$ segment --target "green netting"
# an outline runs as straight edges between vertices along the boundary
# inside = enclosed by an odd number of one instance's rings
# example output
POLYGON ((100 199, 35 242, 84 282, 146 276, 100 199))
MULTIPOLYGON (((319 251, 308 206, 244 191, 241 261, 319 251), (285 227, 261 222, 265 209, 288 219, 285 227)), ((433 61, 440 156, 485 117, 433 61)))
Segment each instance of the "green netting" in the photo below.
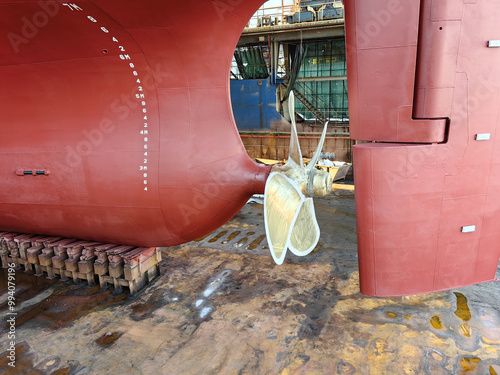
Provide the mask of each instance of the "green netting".
POLYGON ((344 40, 334 40, 332 41, 313 42, 305 43, 307 46, 307 53, 299 74, 301 78, 319 77, 346 76, 345 42, 344 40))
POLYGON ((241 76, 245 79, 266 79, 269 75, 267 64, 264 58, 262 48, 259 46, 252 47, 248 47, 240 48, 236 49, 234 54, 236 59, 241 76))
MULTIPOLYGON (((307 45, 307 50, 305 58, 298 75, 299 78, 315 78, 328 77, 329 79, 323 81, 301 82, 297 85, 296 89, 302 92, 316 107, 324 112, 330 119, 334 119, 342 121, 348 119, 347 83, 345 78, 346 74, 345 40, 330 40, 332 41, 309 42, 303 44, 307 45), (343 77, 338 80, 333 77, 343 77)), ((302 113, 306 118, 311 119, 316 118, 300 103, 296 103, 297 112, 302 113)))

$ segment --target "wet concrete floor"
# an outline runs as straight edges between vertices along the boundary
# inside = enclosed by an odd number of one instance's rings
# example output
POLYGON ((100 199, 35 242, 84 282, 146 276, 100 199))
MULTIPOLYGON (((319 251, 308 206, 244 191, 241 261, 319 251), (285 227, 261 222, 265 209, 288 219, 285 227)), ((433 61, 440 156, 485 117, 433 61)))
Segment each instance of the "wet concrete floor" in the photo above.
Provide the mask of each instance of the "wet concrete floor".
POLYGON ((262 205, 249 204, 227 224, 212 234, 198 241, 163 250, 162 275, 134 297, 80 284, 64 283, 18 272, 16 278, 15 368, 9 367, 9 330, 7 302, 7 272, 0 271, 0 374, 305 374, 500 374, 500 282, 489 283, 448 291, 408 297, 386 298, 365 297, 359 293, 353 192, 347 186, 329 197, 314 200, 322 234, 315 252, 301 259, 289 253, 283 266, 276 266, 269 254, 265 238, 262 205))

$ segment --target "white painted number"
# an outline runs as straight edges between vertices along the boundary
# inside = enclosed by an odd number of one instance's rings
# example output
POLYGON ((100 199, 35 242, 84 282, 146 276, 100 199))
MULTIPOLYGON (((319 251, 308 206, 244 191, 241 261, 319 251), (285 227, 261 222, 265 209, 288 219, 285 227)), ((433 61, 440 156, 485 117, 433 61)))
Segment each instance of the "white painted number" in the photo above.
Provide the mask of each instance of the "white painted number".
MULTIPOLYGON (((144 128, 148 128, 148 116, 146 115, 147 111, 147 103, 143 88, 141 79, 139 78, 139 74, 134 63, 128 62, 130 68, 133 69, 132 74, 136 77, 137 89, 139 92, 135 97, 141 101, 144 123, 144 128)), ((148 175, 148 169, 147 165, 148 161, 148 152, 144 151, 144 165, 140 166, 138 170, 143 171, 142 176, 144 185, 149 184, 147 179, 148 175)), ((62 3, 62 5, 68 7, 72 11, 76 10, 82 12, 82 8, 73 3, 62 3)), ((120 60, 132 60, 129 54, 124 53, 119 55, 120 60)), ((144 145, 143 144, 144 150, 148 149, 148 137, 143 137, 144 145)), ((92 23, 98 23, 97 19, 90 15, 86 16, 92 23)), ((111 32, 106 27, 100 26, 101 31, 107 34, 111 32)), ((124 45, 118 45, 119 52, 126 52, 124 45)), ((139 134, 146 136, 148 135, 148 130, 141 130, 139 134)), ((119 40, 114 36, 112 36, 112 41, 119 44, 119 40)), ((148 191, 148 186, 144 187, 144 191, 148 191)))
POLYGON ((67 6, 71 11, 78 10, 76 11, 80 11, 84 10, 77 5, 73 3, 62 3, 63 6, 67 6))

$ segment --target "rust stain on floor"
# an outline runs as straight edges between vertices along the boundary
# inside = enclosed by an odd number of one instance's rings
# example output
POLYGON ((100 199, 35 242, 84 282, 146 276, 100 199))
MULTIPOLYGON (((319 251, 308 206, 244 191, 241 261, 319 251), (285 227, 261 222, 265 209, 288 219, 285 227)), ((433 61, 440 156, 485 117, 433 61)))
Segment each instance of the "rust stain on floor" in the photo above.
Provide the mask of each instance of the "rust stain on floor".
MULTIPOLYGON (((321 245, 306 258, 288 256, 282 266, 276 266, 268 252, 260 206, 255 204, 248 205, 225 226, 199 241, 164 250, 160 277, 136 296, 118 295, 85 285, 50 281, 19 273, 17 302, 21 305, 16 330, 16 369, 9 368, 7 331, 4 325, 0 334, 0 373, 12 374, 353 374, 496 374, 500 368, 500 290, 497 283, 483 284, 451 291, 415 296, 391 298, 373 298, 360 295, 357 267, 354 203, 352 195, 343 198, 339 196, 315 200, 321 229, 321 245)), ((6 323, 5 285, 0 283, 0 314, 6 323)))

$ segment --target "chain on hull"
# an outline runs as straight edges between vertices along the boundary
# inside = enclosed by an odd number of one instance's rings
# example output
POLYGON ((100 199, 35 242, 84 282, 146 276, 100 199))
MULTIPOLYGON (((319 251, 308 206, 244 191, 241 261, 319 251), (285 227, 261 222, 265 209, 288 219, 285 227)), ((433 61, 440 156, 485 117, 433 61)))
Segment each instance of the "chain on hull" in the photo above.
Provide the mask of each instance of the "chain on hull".
POLYGON ((121 291, 123 287, 128 288, 131 294, 135 293, 159 275, 159 264, 161 260, 161 247, 137 247, 78 240, 74 239, 7 232, 0 232, 0 256, 2 267, 6 268, 13 264, 14 268, 34 272, 37 277, 45 275, 49 278, 59 277, 64 281, 71 279, 75 282, 85 279, 91 287, 98 280, 101 288, 106 289, 109 285, 113 285, 116 291, 121 291))

